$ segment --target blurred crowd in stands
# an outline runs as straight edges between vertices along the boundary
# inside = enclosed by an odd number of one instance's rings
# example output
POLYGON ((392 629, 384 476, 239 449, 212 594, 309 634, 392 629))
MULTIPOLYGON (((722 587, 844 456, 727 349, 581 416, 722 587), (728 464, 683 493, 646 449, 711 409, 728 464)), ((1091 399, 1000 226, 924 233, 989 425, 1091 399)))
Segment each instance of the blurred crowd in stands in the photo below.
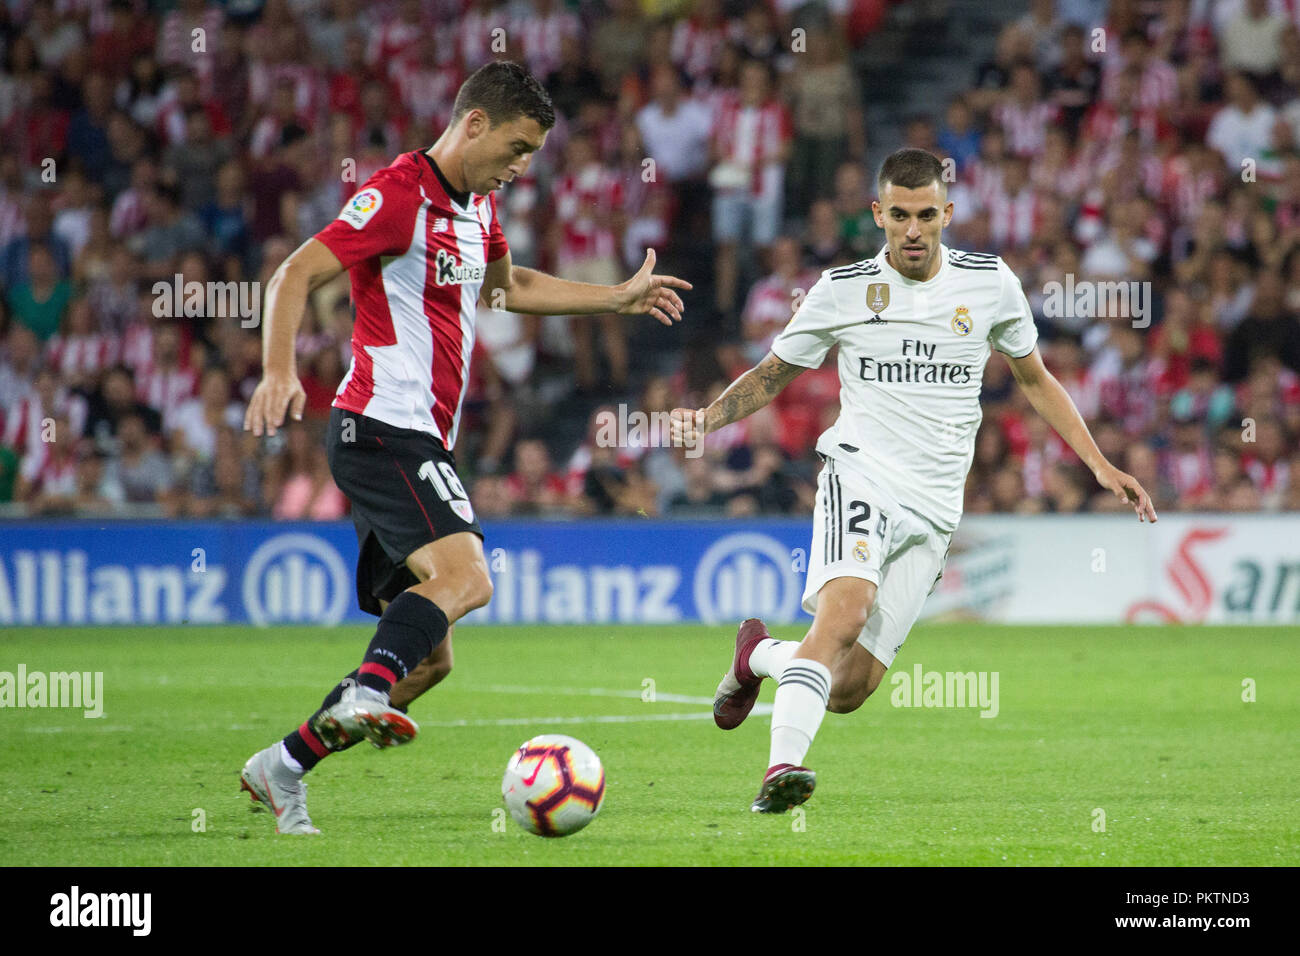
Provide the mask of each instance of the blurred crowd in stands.
MULTIPOLYGON (((709 438, 702 456, 657 446, 654 426, 612 447, 600 437, 609 417, 702 406, 760 358, 822 269, 876 255, 884 241, 869 208, 876 188, 867 155, 911 144, 952 159, 950 247, 998 253, 1017 272, 1035 309, 1045 361, 1070 392, 1106 455, 1148 487, 1159 510, 1297 510, 1300 494, 1300 3, 1266 0, 1032 0, 1028 14, 1004 25, 990 62, 946 64, 971 76, 963 93, 907 120, 902 142, 869 143, 868 104, 889 109, 863 87, 860 53, 892 6, 884 0, 578 0, 226 0, 9 0, 0 18, 0 498, 6 514, 341 518, 349 507, 329 478, 321 431, 350 357, 351 305, 346 277, 314 292, 298 344, 298 367, 308 398, 305 419, 264 440, 242 431, 244 404, 260 376, 260 328, 245 315, 173 308, 172 283, 264 283, 287 254, 329 222, 364 179, 406 150, 428 148, 445 126, 459 82, 492 57, 518 60, 546 82, 560 119, 529 171, 497 197, 514 262, 584 281, 619 282, 655 247, 661 267, 696 281, 683 326, 663 330, 646 318, 521 316, 482 307, 457 461, 480 516, 808 514, 812 503, 816 437, 838 414, 835 357, 797 379, 769 408, 709 438), (1051 291, 1065 283, 1146 282, 1144 315, 1060 308, 1051 291)), ((966 498, 969 512, 1071 512, 1121 509, 1031 409, 995 353, 984 374, 984 413, 966 498)), ((917 29, 943 29, 942 3, 929 3, 917 29)))

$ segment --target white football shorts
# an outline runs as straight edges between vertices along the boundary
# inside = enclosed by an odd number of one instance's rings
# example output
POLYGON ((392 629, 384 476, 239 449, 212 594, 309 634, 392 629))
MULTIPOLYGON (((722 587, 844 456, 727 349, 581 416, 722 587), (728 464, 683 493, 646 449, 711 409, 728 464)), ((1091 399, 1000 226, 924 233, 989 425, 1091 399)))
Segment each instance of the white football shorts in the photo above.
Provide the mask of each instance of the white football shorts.
POLYGON ((818 480, 808 572, 802 603, 803 609, 815 615, 820 590, 827 582, 840 577, 862 578, 878 585, 877 596, 857 642, 886 666, 890 666, 941 577, 952 535, 939 529, 921 515, 901 505, 858 474, 827 458, 818 480))

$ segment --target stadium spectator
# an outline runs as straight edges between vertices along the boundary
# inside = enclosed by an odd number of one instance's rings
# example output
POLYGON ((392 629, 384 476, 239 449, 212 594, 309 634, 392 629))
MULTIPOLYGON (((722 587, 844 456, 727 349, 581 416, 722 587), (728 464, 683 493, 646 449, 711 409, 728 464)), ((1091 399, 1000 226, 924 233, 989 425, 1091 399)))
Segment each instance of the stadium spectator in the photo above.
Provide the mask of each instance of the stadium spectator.
POLYGON ((1268 147, 1277 115, 1273 107, 1261 99, 1254 81, 1243 73, 1229 74, 1225 82, 1228 103, 1214 116, 1207 131, 1206 142, 1219 152, 1230 171, 1236 176, 1243 168, 1243 160, 1256 161, 1268 147))
POLYGON ((853 260, 853 254, 843 235, 833 202, 828 199, 814 201, 810 208, 802 243, 803 255, 806 261, 820 270, 853 260))
POLYGON ((866 146, 861 98, 857 79, 847 59, 842 37, 823 27, 812 27, 807 34, 807 62, 787 76, 790 115, 793 119, 793 139, 786 179, 785 213, 798 219, 812 200, 830 195, 838 165, 845 160, 860 161, 865 157, 866 146))
POLYGON ((728 98, 716 120, 710 153, 715 164, 708 178, 713 189, 713 234, 716 245, 716 306, 724 315, 735 308, 740 256, 748 256, 751 247, 763 257, 781 229, 785 168, 792 147, 790 117, 785 107, 773 95, 770 68, 759 61, 748 61, 741 66, 739 88, 728 98))
POLYGON ((184 462, 184 473, 188 473, 195 464, 210 462, 216 452, 217 438, 223 428, 241 428, 243 419, 243 404, 232 401, 230 380, 225 370, 219 367, 211 367, 203 371, 197 396, 181 402, 169 423, 165 419, 164 432, 171 443, 173 462, 184 462))
POLYGON ((944 121, 937 134, 937 146, 939 154, 953 160, 958 177, 965 178, 965 169, 978 158, 981 135, 975 124, 972 111, 965 95, 958 94, 950 100, 945 113, 944 121))
POLYGON ((138 274, 144 280, 169 280, 177 272, 180 256, 189 252, 202 251, 207 243, 207 237, 197 216, 181 207, 179 190, 175 186, 157 184, 145 198, 145 214, 148 225, 128 241, 133 253, 141 258, 138 274))
POLYGON ((609 15, 601 18, 593 27, 589 41, 592 61, 600 77, 602 87, 606 95, 617 96, 622 90, 626 78, 635 73, 646 44, 648 29, 646 19, 637 0, 608 0, 609 15))
MULTIPOLYGON (((706 401, 758 352, 821 267, 874 256, 882 242, 869 207, 872 170, 856 156, 866 114, 851 92, 865 77, 862 41, 884 4, 761 4, 608 2, 608 16, 555 2, 362 5, 355 0, 280 0, 231 6, 187 0, 153 19, 131 0, 36 0, 9 12, 0 77, 0 126, 13 148, 0 160, 0 426, 10 475, 47 466, 47 449, 27 447, 33 415, 76 422, 82 404, 88 441, 110 456, 123 417, 141 416, 183 490, 160 497, 175 514, 268 514, 293 473, 301 478, 286 513, 312 512, 311 460, 266 447, 267 498, 260 487, 258 448, 236 440, 225 459, 225 424, 196 429, 213 456, 197 459, 178 416, 186 391, 157 384, 211 364, 227 375, 230 422, 258 379, 261 347, 257 331, 198 315, 169 331, 153 316, 155 279, 264 280, 301 238, 335 215, 359 182, 423 140, 451 104, 439 91, 492 57, 519 57, 549 83, 565 117, 530 169, 495 196, 516 263, 546 268, 579 245, 610 246, 619 273, 638 267, 648 245, 697 269, 700 301, 744 305, 743 322, 699 322, 689 345, 651 334, 598 351, 600 323, 583 320, 592 345, 575 365, 537 319, 483 310, 458 454, 470 475, 498 470, 518 431, 546 436, 548 453, 571 463, 556 513, 763 513, 798 507, 815 437, 837 408, 835 360, 804 374, 774 403, 771 443, 738 427, 713 436, 700 459, 638 441, 603 450, 565 425, 590 413, 590 402, 563 398, 605 361, 636 409, 706 401), (773 177, 789 214, 771 236, 768 256, 720 257, 712 220, 710 135, 728 131, 734 161, 756 137, 735 129, 741 72, 752 59, 783 74, 772 100, 791 113, 794 159, 773 177), (773 467, 769 444, 781 450, 796 495, 774 501, 764 484, 722 493, 714 485, 755 449, 773 467), (578 165, 603 170, 599 189, 580 189, 578 165), (507 51, 493 48, 493 27, 505 26, 507 51), (791 50, 793 27, 806 28, 803 52, 791 50), (47 295, 51 255, 58 297, 47 295), (134 397, 133 368, 148 400, 134 397)), ((1028 15, 1002 28, 990 63, 961 62, 951 48, 909 51, 929 67, 970 69, 974 87, 952 95, 940 130, 925 113, 906 115, 902 139, 956 159, 949 247, 1000 252, 1025 283, 1046 356, 1112 460, 1128 454, 1166 508, 1296 507, 1300 490, 1288 473, 1300 450, 1300 29, 1283 4, 1242 0, 1219 4, 1033 0, 1028 15), (1045 315, 1051 284, 1095 280, 1150 281, 1148 329, 1083 310, 1045 315), (1271 423, 1243 441, 1241 419, 1271 423)), ((1031 513, 1080 507, 1069 461, 1055 462, 997 356, 984 371, 985 420, 967 507, 1031 513)), ((347 361, 351 313, 345 282, 317 292, 297 345, 310 417, 327 407, 347 361)), ((49 474, 68 491, 53 508, 102 510, 114 501, 113 463, 72 454, 49 474)), ((505 479, 474 484, 477 511, 505 514, 505 479)), ((1111 513, 1112 497, 1094 494, 1082 507, 1111 513)), ((902 91, 902 109, 932 109, 902 91)), ((917 31, 932 12, 913 3, 917 31)))
POLYGON ((777 333, 789 322, 797 303, 817 279, 817 275, 803 268, 798 241, 789 237, 780 237, 773 243, 771 255, 772 271, 758 281, 750 288, 741 317, 746 357, 751 364, 757 364, 767 352, 777 333))
POLYGON ((35 247, 42 247, 52 255, 58 277, 63 278, 71 274, 72 254, 66 242, 53 232, 53 212, 50 195, 44 193, 37 193, 29 198, 24 213, 24 233, 14 237, 0 252, 0 279, 8 290, 29 280, 30 251, 35 247))
POLYGON ((1293 371, 1300 371, 1300 318, 1286 311, 1283 296, 1284 287, 1280 275, 1263 270, 1257 277, 1254 298, 1249 314, 1228 335, 1224 346, 1223 374, 1226 382, 1240 382, 1245 377, 1254 357, 1262 355, 1276 356, 1284 365, 1293 371))
POLYGON ((119 356, 120 338, 110 332, 99 331, 96 324, 91 299, 85 297, 72 300, 60 329, 46 344, 44 354, 45 366, 55 372, 60 382, 70 387, 86 391, 92 390, 102 373, 117 361, 119 356))
MULTIPOLYGON (((600 160, 595 141, 588 131, 579 129, 569 136, 562 171, 551 187, 553 217, 549 240, 556 275, 566 280, 611 286, 623 280, 619 251, 625 223, 623 185, 614 171, 600 160)), ((603 380, 615 392, 623 391, 628 385, 629 361, 626 324, 616 315, 570 316, 567 323, 572 342, 575 380, 580 390, 590 392, 603 380), (599 375, 596 330, 610 371, 606 377, 599 375)))
POLYGON ((106 468, 107 477, 121 486, 125 501, 129 503, 164 505, 173 490, 173 472, 167 457, 162 453, 158 440, 148 431, 144 417, 135 412, 127 412, 118 423, 116 449, 106 468))
POLYGON ((28 256, 27 279, 10 287, 7 303, 14 321, 30 329, 42 343, 47 342, 60 327, 73 294, 72 284, 66 279, 60 278, 54 256, 46 245, 31 246, 28 256))
POLYGON ((216 182, 219 169, 232 158, 233 150, 227 140, 214 138, 210 116, 202 108, 193 108, 185 115, 185 134, 183 140, 169 146, 164 155, 164 166, 175 179, 180 191, 181 205, 190 212, 198 214, 216 198, 216 182))
POLYGON ((505 486, 510 498, 512 514, 535 515, 553 514, 562 508, 565 503, 565 482, 552 469, 550 456, 544 442, 539 439, 531 438, 522 440, 516 444, 514 452, 514 469, 505 479, 505 486))
POLYGON ((1257 80, 1266 80, 1277 70, 1281 52, 1280 37, 1288 23, 1282 15, 1270 11, 1268 0, 1244 0, 1235 16, 1224 25, 1219 33, 1220 55, 1224 67, 1249 73, 1257 80))
POLYGON ((240 432, 234 427, 220 427, 215 431, 214 450, 211 457, 198 463, 190 472, 183 494, 176 496, 176 515, 201 519, 250 517, 259 514, 263 509, 260 499, 260 479, 255 461, 240 449, 240 432))
POLYGON ((650 73, 652 99, 637 113, 636 122, 641 139, 655 163, 657 175, 670 183, 688 182, 702 178, 709 165, 708 143, 711 135, 713 122, 708 110, 701 104, 685 95, 678 72, 671 65, 659 64, 650 73))

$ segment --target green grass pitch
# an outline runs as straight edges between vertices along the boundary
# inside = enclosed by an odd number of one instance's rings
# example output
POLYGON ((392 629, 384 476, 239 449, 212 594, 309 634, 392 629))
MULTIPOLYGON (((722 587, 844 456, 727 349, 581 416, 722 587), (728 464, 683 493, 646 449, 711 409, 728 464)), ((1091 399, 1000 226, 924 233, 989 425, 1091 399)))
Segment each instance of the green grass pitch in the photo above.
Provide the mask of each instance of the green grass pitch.
MULTIPOLYGON (((820 777, 803 817, 753 815, 748 808, 767 759, 768 718, 757 714, 733 733, 714 728, 707 701, 729 659, 734 629, 702 626, 464 627, 455 637, 456 668, 450 678, 412 706, 422 734, 408 747, 381 753, 364 746, 328 760, 309 777, 309 809, 323 837, 276 837, 269 813, 252 813, 236 779, 245 758, 301 722, 336 679, 357 664, 370 632, 363 628, 21 629, 0 634, 0 671, 103 671, 106 714, 96 721, 69 709, 0 709, 0 857, 12 865, 717 865, 1293 865, 1300 861, 1300 663, 1294 630, 1283 628, 1022 628, 952 622, 917 627, 893 670, 997 671, 1000 713, 988 720, 975 709, 895 708, 888 680, 855 715, 827 715, 807 761, 820 777), (604 759, 609 787, 602 813, 586 830, 563 840, 540 840, 501 816, 500 780, 507 760, 522 740, 540 732, 566 732, 590 744, 604 759), (1242 701, 1245 680, 1255 681, 1255 701, 1242 701)), ((799 627, 780 627, 775 636, 799 638, 799 627)))

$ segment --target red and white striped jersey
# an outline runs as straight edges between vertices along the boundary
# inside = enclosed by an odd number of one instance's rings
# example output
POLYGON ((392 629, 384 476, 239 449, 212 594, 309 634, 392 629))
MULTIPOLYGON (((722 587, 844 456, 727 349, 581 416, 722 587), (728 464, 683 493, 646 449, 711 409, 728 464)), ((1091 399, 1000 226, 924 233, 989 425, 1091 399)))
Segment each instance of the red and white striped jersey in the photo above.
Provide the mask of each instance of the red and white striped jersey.
POLYGON ((398 17, 388 19, 370 33, 366 54, 366 63, 380 70, 387 69, 411 52, 421 39, 434 25, 418 21, 412 23, 398 17))
POLYGON ((1143 150, 1154 151, 1157 140, 1165 133, 1165 127, 1155 112, 1141 109, 1126 113, 1105 102, 1097 102, 1086 114, 1080 135, 1086 162, 1095 162, 1097 158, 1104 155, 1118 143, 1129 130, 1136 129, 1140 131, 1143 150))
POLYGON ((463 206, 448 194, 427 154, 419 151, 404 154, 369 179, 344 207, 339 217, 315 236, 350 270, 356 317, 352 337, 352 362, 332 405, 397 426, 434 434, 448 450, 454 446, 474 341, 474 322, 487 264, 507 254, 508 247, 498 219, 494 195, 470 195, 463 206))
POLYGON ((1213 467, 1208 447, 1203 444, 1197 449, 1192 451, 1170 450, 1162 457, 1160 464, 1168 480, 1179 498, 1194 498, 1208 493, 1213 487, 1213 467))
POLYGON ((121 343, 119 337, 110 334, 94 333, 94 334, 64 336, 58 333, 50 339, 45 348, 45 358, 47 363, 58 371, 60 378, 66 381, 79 378, 86 375, 96 375, 117 362, 121 343))
POLYGON ((582 23, 575 14, 563 9, 554 9, 547 13, 531 10, 514 19, 509 28, 512 35, 520 38, 524 58, 530 72, 543 79, 560 66, 562 61, 562 44, 565 37, 582 38, 582 23))
POLYGON ((494 30, 503 30, 500 14, 494 9, 484 9, 476 4, 453 23, 456 36, 456 51, 461 67, 470 74, 493 58, 491 47, 494 37, 494 30))
POLYGON ((1047 128, 1059 122, 1060 110, 1057 105, 1044 101, 1037 101, 1026 106, 1012 101, 1008 101, 995 106, 992 116, 1005 133, 1008 150, 1018 156, 1033 158, 1041 154, 1045 146, 1047 128))
POLYGON ((72 431, 71 440, 75 441, 83 435, 88 411, 87 402, 82 396, 62 387, 55 398, 52 408, 44 408, 40 396, 33 392, 8 411, 0 431, 0 444, 13 448, 25 455, 41 455, 45 444, 43 433, 45 418, 65 417, 72 431))
POLYGON ((693 81, 707 80, 714 68, 728 39, 727 22, 721 18, 707 23, 697 16, 677 21, 672 34, 670 57, 673 63, 683 70, 693 81))
POLYGON ((1161 181, 1157 191, 1150 194, 1168 198, 1169 211, 1176 221, 1182 223, 1193 222, 1200 213, 1205 203, 1216 195, 1220 189, 1219 176, 1212 170, 1195 171, 1183 155, 1175 155, 1162 164, 1161 181))
POLYGON ((58 497, 68 497, 77 494, 77 460, 71 452, 63 451, 56 454, 54 449, 67 447, 52 443, 41 443, 32 452, 21 459, 20 474, 34 485, 40 494, 58 497))
POLYGON ((563 238, 557 257, 562 264, 592 258, 613 259, 618 257, 617 240, 611 224, 614 213, 623 206, 623 187, 617 175, 610 169, 598 163, 590 163, 581 169, 563 174, 556 179, 552 192, 552 205, 555 215, 561 224, 563 238))
POLYGON ((159 368, 152 366, 136 374, 136 391, 138 400, 161 413, 165 429, 170 429, 175 415, 182 405, 197 395, 198 377, 194 369, 181 367, 159 368))
POLYGON ((130 322, 123 332, 118 360, 132 371, 138 384, 140 375, 148 371, 153 364, 153 327, 148 321, 140 318, 130 322))
POLYGON ((133 187, 129 187, 118 194, 111 209, 109 227, 111 236, 120 239, 124 239, 144 230, 149 225, 144 198, 144 190, 133 187))
POLYGON ((1025 247, 1032 243, 1041 221, 1042 211, 1037 192, 1033 188, 1024 187, 1013 194, 1001 188, 994 190, 988 197, 989 228, 994 247, 1000 249, 1011 247, 1025 247))
POLYGON ((389 74, 397 87, 402 105, 418 123, 440 129, 450 124, 452 108, 462 80, 459 70, 452 64, 432 68, 415 60, 408 59, 395 62, 390 66, 389 74))
POLYGON ((737 96, 717 100, 718 106, 713 134, 720 153, 731 162, 747 167, 751 172, 749 191, 754 197, 771 195, 779 186, 784 176, 784 166, 780 160, 781 149, 793 136, 793 126, 789 113, 779 100, 770 99, 760 107, 744 107, 737 96))
POLYGON ((791 278, 774 273, 758 280, 751 288, 746 299, 741 318, 744 336, 747 341, 761 346, 765 353, 778 333, 789 323, 796 309, 797 304, 820 276, 811 272, 804 272, 791 278), (802 290, 796 299, 796 290, 802 290))
POLYGON ((222 29, 224 14, 221 7, 211 6, 200 11, 193 17, 183 10, 173 9, 164 17, 157 41, 156 57, 160 65, 196 66, 201 61, 210 60, 209 56, 194 56, 193 44, 195 39, 192 32, 195 28, 203 28, 205 49, 209 51, 214 50, 222 29))
MULTIPOLYGON (((1178 78, 1176 70, 1169 63, 1153 58, 1142 68, 1135 105, 1142 110, 1162 110, 1172 105, 1178 97, 1178 78)), ((1125 64, 1116 58, 1104 67, 1101 86, 1101 99, 1110 102, 1116 102, 1118 79, 1125 64)))

